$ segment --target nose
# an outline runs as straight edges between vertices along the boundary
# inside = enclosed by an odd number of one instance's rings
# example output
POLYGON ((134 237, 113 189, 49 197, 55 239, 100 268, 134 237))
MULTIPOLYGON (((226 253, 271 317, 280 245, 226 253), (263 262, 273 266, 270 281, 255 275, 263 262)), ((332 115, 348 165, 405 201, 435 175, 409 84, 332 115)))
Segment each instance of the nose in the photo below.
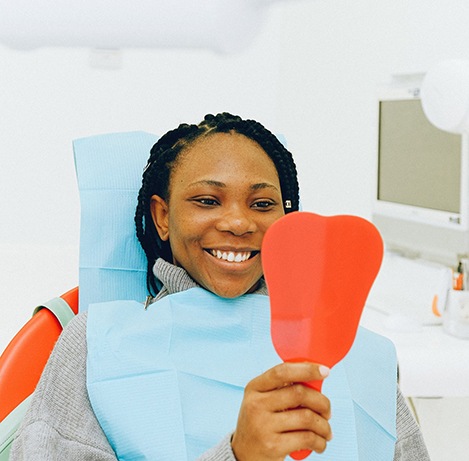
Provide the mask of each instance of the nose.
POLYGON ((252 210, 245 210, 239 206, 234 206, 224 210, 224 211, 216 225, 217 230, 224 232, 229 232, 235 235, 240 236, 248 233, 252 233, 256 231, 257 227, 256 223, 252 215, 252 210))

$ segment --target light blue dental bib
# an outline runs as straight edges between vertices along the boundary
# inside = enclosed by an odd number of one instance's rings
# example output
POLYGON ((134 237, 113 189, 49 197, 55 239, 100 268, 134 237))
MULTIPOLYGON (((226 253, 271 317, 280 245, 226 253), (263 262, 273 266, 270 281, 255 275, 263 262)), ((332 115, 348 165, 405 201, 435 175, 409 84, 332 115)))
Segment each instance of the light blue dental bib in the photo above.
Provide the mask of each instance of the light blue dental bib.
MULTIPOLYGON (((88 344, 87 387, 93 409, 119 460, 194 460, 235 428, 245 385, 252 379, 281 361, 273 347, 270 335, 270 314, 268 297, 260 295, 246 295, 236 299, 223 299, 201 288, 194 288, 187 291, 165 297, 144 310, 142 304, 131 301, 118 301, 92 305, 88 314, 87 339, 88 344)), ((311 454, 308 459, 329 461, 392 461, 395 441, 396 391, 396 360, 393 347, 389 341, 364 329, 360 329, 353 347, 345 359, 335 366, 323 386, 323 393, 331 399, 333 417, 331 421, 334 437, 323 455, 311 454)))

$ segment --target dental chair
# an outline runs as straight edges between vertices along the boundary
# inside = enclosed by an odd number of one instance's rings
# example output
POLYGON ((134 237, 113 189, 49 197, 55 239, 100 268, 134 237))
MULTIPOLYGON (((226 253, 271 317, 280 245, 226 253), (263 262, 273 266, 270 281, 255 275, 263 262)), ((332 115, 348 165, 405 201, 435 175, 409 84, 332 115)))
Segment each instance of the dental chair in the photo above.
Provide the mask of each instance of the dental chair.
POLYGON ((53 299, 35 308, 31 319, 24 325, 7 346, 0 358, 0 461, 4 461, 8 459, 12 441, 28 407, 32 395, 42 373, 43 369, 62 330, 78 311, 78 286, 59 297, 53 299))

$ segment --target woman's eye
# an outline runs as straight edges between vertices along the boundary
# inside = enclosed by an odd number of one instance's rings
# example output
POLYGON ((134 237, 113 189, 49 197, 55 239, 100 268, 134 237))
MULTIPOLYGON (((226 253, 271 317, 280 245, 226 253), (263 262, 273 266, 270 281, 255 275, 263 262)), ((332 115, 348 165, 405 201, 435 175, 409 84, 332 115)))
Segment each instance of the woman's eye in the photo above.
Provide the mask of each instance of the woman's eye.
POLYGON ((259 209, 266 210, 274 206, 275 204, 274 202, 270 201, 258 201, 253 204, 253 207, 259 209))
POLYGON ((194 200, 198 203, 205 206, 214 206, 218 204, 218 203, 215 199, 207 198, 201 198, 194 200))

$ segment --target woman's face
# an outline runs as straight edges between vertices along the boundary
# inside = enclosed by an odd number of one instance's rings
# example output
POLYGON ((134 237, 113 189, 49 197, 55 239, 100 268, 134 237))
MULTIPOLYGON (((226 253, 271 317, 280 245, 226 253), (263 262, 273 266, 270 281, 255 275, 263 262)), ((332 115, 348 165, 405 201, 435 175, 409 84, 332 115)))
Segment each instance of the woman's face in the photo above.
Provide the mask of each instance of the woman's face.
POLYGON ((170 177, 169 196, 168 202, 157 196, 152 197, 152 215, 159 234, 162 240, 169 240, 175 265, 183 267, 195 281, 208 290, 222 297, 233 298, 254 290, 263 274, 260 253, 263 236, 270 225, 284 214, 279 179, 273 162, 259 145, 245 136, 234 133, 216 133, 198 141, 182 153, 170 177))

